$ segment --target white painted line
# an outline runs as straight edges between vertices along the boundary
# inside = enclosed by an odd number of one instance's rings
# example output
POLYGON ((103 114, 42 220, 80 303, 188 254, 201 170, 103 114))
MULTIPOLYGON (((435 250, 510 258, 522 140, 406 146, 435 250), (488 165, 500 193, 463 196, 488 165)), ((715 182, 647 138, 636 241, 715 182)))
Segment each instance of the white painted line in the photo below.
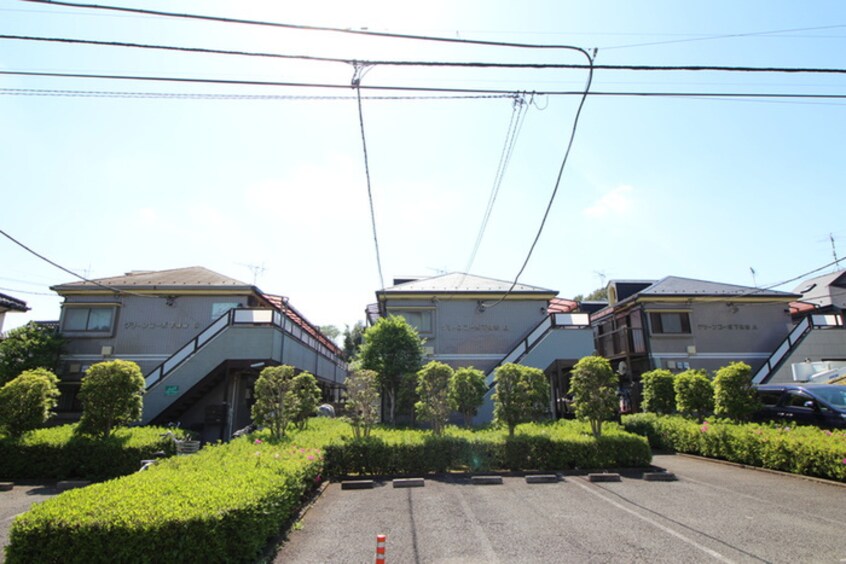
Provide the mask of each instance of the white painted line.
POLYGON ((652 519, 619 503, 600 493, 593 488, 574 480, 573 482, 586 491, 619 509, 624 511, 679 539, 693 547, 698 549, 718 560, 728 563, 734 562, 718 552, 698 543, 695 541, 673 529, 663 525, 652 519))

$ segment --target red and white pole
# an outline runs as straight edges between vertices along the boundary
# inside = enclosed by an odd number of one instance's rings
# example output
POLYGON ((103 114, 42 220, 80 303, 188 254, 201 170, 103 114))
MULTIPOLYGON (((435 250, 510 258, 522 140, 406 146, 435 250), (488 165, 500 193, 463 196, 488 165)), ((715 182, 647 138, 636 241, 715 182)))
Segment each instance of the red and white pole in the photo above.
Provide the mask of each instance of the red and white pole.
POLYGON ((375 564, 385 564, 386 560, 386 535, 382 534, 378 534, 376 538, 376 553, 375 564))

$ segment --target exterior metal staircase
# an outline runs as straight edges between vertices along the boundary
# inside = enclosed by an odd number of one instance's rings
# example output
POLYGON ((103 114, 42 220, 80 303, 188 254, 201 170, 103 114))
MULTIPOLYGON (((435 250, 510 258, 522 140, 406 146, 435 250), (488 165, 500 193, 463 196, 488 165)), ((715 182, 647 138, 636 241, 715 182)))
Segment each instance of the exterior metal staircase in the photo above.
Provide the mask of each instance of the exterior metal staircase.
POLYGON ((790 332, 787 336, 774 351, 760 369, 756 372, 752 380, 753 384, 762 384, 768 381, 791 355, 791 354, 815 328, 843 327, 843 319, 838 315, 809 315, 802 319, 790 332))

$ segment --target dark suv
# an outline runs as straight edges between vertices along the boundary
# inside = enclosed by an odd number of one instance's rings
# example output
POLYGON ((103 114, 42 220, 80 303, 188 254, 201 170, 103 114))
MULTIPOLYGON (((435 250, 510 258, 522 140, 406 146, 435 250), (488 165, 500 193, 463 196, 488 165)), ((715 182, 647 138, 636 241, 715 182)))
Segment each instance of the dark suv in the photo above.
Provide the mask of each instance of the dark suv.
POLYGON ((846 428, 846 386, 821 384, 768 384, 756 386, 757 392, 763 408, 756 414, 755 419, 759 421, 782 420, 797 424, 810 425, 827 428, 846 428))

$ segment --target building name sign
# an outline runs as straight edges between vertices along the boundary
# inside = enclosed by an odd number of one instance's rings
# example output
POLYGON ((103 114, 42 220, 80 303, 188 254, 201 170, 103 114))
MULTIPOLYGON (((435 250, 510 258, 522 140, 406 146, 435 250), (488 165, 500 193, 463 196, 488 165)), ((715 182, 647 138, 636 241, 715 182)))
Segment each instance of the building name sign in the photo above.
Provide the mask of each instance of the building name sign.
POLYGON ((187 329, 192 328, 197 329, 201 328, 199 322, 192 323, 180 322, 126 322, 123 327, 128 330, 134 330, 139 329, 143 330, 158 329, 187 329))
POLYGON ((501 324, 454 324, 456 325, 445 324, 443 327, 445 331, 450 332, 499 332, 497 331, 508 332, 510 330, 507 324, 499 325, 501 324))
POLYGON ((757 325, 753 324, 700 324, 696 326, 699 330, 706 331, 754 331, 758 330, 757 325))

